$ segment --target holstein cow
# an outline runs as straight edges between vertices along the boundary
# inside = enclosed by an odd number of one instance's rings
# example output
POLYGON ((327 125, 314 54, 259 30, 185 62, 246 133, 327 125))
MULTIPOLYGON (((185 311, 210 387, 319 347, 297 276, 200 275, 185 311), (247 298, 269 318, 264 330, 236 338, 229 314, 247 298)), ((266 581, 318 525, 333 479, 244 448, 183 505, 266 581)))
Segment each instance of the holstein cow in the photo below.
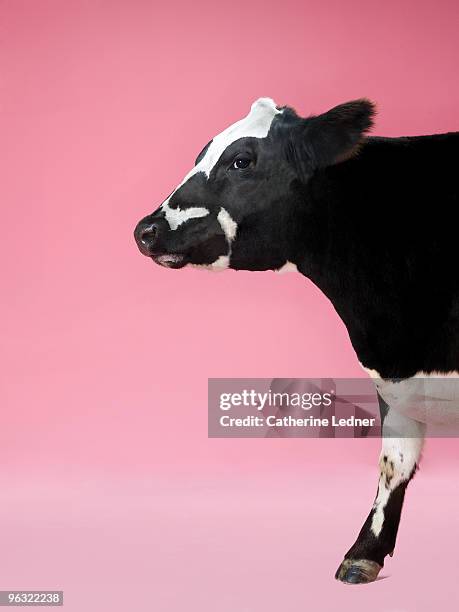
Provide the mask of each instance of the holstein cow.
POLYGON ((216 136, 200 153, 192 170, 154 213, 139 221, 134 233, 140 251, 162 266, 177 268, 192 265, 210 269, 263 270, 296 270, 313 281, 331 301, 346 326, 361 365, 375 378, 385 430, 403 431, 403 437, 383 436, 378 492, 367 520, 337 571, 336 578, 349 584, 375 581, 386 556, 393 553, 406 488, 417 468, 422 448, 426 418, 444 401, 423 403, 418 383, 457 375, 459 368, 459 296, 457 212, 459 208, 459 181, 458 177, 459 133, 399 138, 367 137, 375 111, 372 103, 364 98, 343 104, 321 115, 301 119, 291 107, 278 107, 270 98, 261 98, 253 104, 248 115, 216 136))

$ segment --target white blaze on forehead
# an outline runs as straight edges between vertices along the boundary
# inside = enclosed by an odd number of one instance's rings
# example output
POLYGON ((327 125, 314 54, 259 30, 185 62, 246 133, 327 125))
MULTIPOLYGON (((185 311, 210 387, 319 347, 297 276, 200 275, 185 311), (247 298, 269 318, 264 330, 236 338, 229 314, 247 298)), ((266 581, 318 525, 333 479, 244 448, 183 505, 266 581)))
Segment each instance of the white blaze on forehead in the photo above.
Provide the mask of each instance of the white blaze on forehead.
POLYGON ((207 178, 227 147, 237 140, 248 137, 257 138, 263 138, 267 136, 275 116, 283 112, 276 107, 275 102, 269 98, 260 98, 252 104, 249 114, 241 120, 233 124, 213 138, 205 154, 198 164, 189 172, 167 200, 161 205, 171 229, 175 230, 181 224, 189 219, 206 216, 210 212, 206 208, 198 207, 182 209, 169 207, 169 202, 172 196, 193 176, 198 173, 204 173, 207 178))
POLYGON ((276 106, 275 102, 269 98, 260 98, 252 104, 249 114, 241 120, 233 124, 215 137, 210 144, 204 156, 187 177, 198 172, 204 172, 208 178, 211 171, 227 147, 237 140, 248 137, 257 138, 263 138, 267 136, 274 118, 278 114, 283 113, 276 106))

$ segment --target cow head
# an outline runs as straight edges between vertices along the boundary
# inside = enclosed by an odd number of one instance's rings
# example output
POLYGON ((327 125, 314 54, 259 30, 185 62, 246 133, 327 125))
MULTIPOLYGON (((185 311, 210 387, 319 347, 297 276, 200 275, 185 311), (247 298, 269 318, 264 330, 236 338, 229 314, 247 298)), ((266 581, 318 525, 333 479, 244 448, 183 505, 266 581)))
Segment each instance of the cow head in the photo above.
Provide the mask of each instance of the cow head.
POLYGON ((177 269, 189 264, 217 269, 227 268, 253 270, 279 269, 288 262, 295 262, 296 248, 304 219, 308 184, 316 172, 344 160, 353 155, 372 123, 374 105, 364 99, 343 104, 319 116, 302 119, 290 107, 278 107, 270 98, 261 98, 252 105, 248 115, 219 134, 205 146, 196 159, 195 165, 178 186, 156 211, 141 220, 135 230, 135 239, 141 252, 163 266, 177 269))

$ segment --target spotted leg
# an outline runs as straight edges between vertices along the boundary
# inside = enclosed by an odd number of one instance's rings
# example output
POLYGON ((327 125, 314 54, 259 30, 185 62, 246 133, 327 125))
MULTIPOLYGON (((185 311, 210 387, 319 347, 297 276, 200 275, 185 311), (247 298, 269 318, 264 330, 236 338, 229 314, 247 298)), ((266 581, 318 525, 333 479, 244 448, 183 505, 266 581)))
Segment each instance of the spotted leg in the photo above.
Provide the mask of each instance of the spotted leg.
POLYGON ((385 557, 393 554, 405 493, 408 484, 416 471, 420 458, 423 443, 425 426, 419 422, 404 416, 389 408, 382 398, 378 395, 383 423, 383 432, 382 449, 379 462, 380 472, 377 494, 372 508, 354 544, 347 553, 334 577, 345 583, 356 584, 374 581, 384 564, 385 557))

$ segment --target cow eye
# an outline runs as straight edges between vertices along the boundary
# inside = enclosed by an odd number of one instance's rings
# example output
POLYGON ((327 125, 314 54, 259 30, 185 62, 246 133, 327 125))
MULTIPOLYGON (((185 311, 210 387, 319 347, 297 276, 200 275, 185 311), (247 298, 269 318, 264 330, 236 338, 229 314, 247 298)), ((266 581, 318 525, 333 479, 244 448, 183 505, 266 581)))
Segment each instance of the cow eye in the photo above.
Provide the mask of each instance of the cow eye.
POLYGON ((249 167, 251 163, 251 159, 246 157, 237 157, 233 163, 232 168, 240 170, 245 169, 249 167))

